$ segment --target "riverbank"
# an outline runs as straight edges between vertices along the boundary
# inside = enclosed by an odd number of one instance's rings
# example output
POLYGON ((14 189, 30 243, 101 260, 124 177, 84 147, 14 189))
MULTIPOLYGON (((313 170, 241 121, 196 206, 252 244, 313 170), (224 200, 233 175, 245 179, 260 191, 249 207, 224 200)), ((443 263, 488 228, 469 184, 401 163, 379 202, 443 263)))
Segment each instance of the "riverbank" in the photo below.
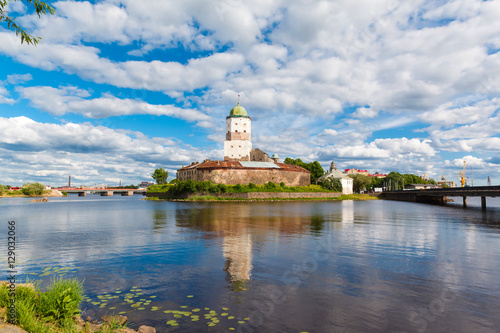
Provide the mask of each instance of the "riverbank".
POLYGON ((63 193, 57 190, 53 189, 54 190, 45 191, 43 194, 39 195, 35 195, 29 196, 31 195, 25 195, 21 193, 10 194, 6 194, 9 192, 6 192, 2 195, 0 195, 0 198, 33 198, 52 197, 64 197, 63 193))
POLYGON ((294 193, 290 195, 291 193, 251 192, 253 193, 230 193, 215 195, 208 195, 194 194, 185 198, 162 197, 155 196, 152 192, 150 197, 149 195, 143 200, 154 201, 194 201, 217 202, 253 201, 331 201, 354 200, 358 201, 373 200, 379 200, 378 194, 359 194, 343 195, 340 193, 311 193, 307 192, 303 193, 294 193))

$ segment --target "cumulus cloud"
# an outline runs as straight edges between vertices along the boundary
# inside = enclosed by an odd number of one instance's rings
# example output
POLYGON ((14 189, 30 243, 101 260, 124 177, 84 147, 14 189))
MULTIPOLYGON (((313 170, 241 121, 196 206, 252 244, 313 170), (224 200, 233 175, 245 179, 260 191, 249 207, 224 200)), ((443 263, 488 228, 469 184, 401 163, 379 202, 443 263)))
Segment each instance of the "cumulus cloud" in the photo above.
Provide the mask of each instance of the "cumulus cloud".
POLYGON ((9 93, 6 88, 0 85, 0 104, 11 104, 11 105, 15 103, 15 100, 11 98, 7 97, 9 96, 9 93))
POLYGON ((193 109, 184 109, 169 105, 153 105, 140 100, 126 99, 121 99, 111 95, 107 94, 99 98, 85 99, 91 95, 88 91, 70 86, 56 88, 44 86, 20 88, 18 90, 23 98, 29 99, 32 105, 39 109, 47 111, 52 114, 60 116, 69 113, 78 113, 88 118, 99 119, 117 116, 143 114, 174 117, 186 120, 190 122, 197 122, 197 126, 206 127, 211 126, 213 122, 211 118, 205 114, 193 109))
POLYGON ((15 74, 7 75, 7 82, 10 84, 15 85, 20 83, 24 83, 32 80, 33 78, 31 74, 27 73, 28 74, 15 74))
POLYGON ((135 182, 141 179, 149 179, 149 174, 158 166, 163 166, 173 172, 183 164, 188 164, 192 161, 213 158, 216 152, 212 151, 201 151, 192 147, 185 147, 181 144, 161 138, 149 138, 139 133, 86 124, 79 124, 69 123, 62 125, 37 122, 25 116, 9 118, 0 118, 0 130, 3 134, 0 140, 0 157, 4 162, 0 168, 3 176, 19 182, 23 181, 22 176, 17 171, 21 169, 39 179, 47 181, 60 181, 62 177, 69 174, 86 178, 90 181, 99 181, 110 175, 119 175, 135 182))

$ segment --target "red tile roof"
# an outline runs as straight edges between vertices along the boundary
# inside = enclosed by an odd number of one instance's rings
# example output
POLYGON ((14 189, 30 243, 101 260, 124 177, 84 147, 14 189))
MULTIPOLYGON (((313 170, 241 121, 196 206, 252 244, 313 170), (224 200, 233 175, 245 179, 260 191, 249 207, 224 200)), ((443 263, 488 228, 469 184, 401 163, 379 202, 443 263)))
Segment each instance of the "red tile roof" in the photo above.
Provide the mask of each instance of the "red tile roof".
MULTIPOLYGON (((177 170, 180 171, 189 170, 194 168, 201 169, 261 169, 267 169, 265 168, 261 168, 243 167, 239 161, 222 161, 219 160, 215 161, 206 161, 201 163, 189 165, 177 170)), ((279 163, 274 163, 280 168, 276 170, 281 170, 299 172, 304 172, 309 173, 311 172, 299 166, 289 164, 279 163)))

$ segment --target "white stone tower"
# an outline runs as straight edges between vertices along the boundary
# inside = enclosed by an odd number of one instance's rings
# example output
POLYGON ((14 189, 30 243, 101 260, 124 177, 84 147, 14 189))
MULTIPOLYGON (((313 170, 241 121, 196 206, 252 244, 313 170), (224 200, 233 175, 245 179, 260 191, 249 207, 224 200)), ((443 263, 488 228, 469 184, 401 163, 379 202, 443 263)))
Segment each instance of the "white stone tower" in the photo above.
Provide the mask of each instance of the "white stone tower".
POLYGON ((251 118, 248 116, 246 111, 238 102, 237 106, 231 109, 230 114, 226 119, 226 139, 224 142, 224 160, 250 161, 250 152, 252 148, 251 137, 251 118))

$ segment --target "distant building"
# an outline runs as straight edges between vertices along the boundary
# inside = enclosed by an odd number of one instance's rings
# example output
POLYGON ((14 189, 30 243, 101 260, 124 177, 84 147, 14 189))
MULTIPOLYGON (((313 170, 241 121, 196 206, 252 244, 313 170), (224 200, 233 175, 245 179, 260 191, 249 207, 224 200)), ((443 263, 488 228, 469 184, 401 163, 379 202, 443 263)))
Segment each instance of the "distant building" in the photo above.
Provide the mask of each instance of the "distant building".
POLYGON ((407 184, 409 185, 405 185, 405 190, 416 190, 431 189, 435 188, 438 186, 431 184, 407 184))
POLYGON ((353 179, 345 174, 338 170, 334 161, 332 161, 329 171, 318 179, 319 182, 328 178, 334 179, 338 179, 341 181, 342 187, 342 194, 352 194, 353 192, 353 179))
POLYGON ((49 185, 44 185, 44 189, 47 190, 51 190, 51 186, 49 185))
POLYGON ((380 178, 382 179, 387 177, 387 174, 381 174, 377 172, 374 174, 369 174, 368 176, 372 178, 380 178))
POLYGON ((226 118, 226 139, 224 142, 224 160, 212 161, 208 159, 201 163, 195 163, 177 170, 177 180, 184 180, 191 179, 197 181, 211 181, 214 183, 233 184, 246 184, 250 183, 259 184, 264 184, 270 182, 278 184, 283 182, 287 186, 305 186, 310 184, 310 171, 298 166, 280 163, 278 155, 274 153, 270 158, 267 153, 257 148, 252 149, 251 136, 251 119, 244 108, 239 103, 230 110, 230 114, 226 118))
POLYGON ((348 175, 351 174, 355 175, 358 174, 369 176, 369 174, 368 170, 360 170, 353 168, 349 169, 345 169, 344 173, 348 175))
POLYGON ((144 182, 142 182, 137 186, 140 188, 146 188, 150 186, 150 185, 154 185, 154 182, 142 181, 144 182))
POLYGON ((13 186, 9 187, 9 191, 19 190, 22 188, 18 187, 11 187, 13 186))

